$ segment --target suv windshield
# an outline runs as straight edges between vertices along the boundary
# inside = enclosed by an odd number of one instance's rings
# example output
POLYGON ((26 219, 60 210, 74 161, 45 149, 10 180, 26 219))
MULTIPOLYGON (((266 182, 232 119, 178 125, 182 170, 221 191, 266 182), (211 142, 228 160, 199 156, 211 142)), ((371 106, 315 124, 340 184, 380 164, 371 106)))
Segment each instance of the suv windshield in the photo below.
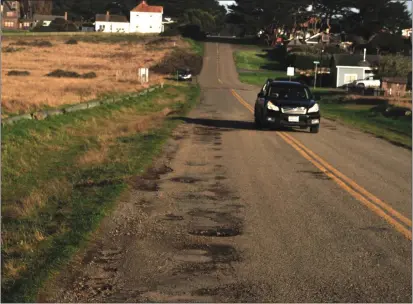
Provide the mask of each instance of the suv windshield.
POLYGON ((273 85, 269 87, 268 97, 278 100, 288 100, 295 101, 306 100, 310 100, 312 97, 311 92, 305 87, 300 86, 284 85, 273 85))

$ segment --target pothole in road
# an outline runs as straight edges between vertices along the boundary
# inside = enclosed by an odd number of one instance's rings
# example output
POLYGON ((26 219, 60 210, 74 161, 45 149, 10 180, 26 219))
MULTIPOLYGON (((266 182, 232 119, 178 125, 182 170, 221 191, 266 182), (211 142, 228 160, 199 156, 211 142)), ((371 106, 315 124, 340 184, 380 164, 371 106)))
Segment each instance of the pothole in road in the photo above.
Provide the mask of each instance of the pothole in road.
POLYGON ((222 143, 220 142, 215 142, 214 145, 217 146, 222 145, 222 143))
POLYGON ((234 262, 240 260, 240 255, 234 247, 230 245, 222 244, 194 244, 184 247, 186 249, 206 251, 210 257, 211 255, 213 262, 225 263, 234 262))
POLYGON ((239 229, 240 228, 233 227, 235 228, 219 228, 199 229, 194 229, 189 231, 188 233, 192 235, 200 236, 217 237, 230 237, 239 235, 241 233, 239 229))
POLYGON ((228 179, 224 176, 217 176, 216 175, 215 180, 223 180, 228 179))
POLYGON ((169 179, 173 182, 177 182, 182 183, 192 184, 203 180, 197 178, 186 176, 182 176, 184 177, 177 177, 169 179))
POLYGON ((172 214, 168 214, 165 216, 165 220, 174 221, 180 221, 184 219, 184 217, 182 216, 172 214))
POLYGON ((221 148, 212 148, 212 150, 216 151, 220 151, 223 149, 221 148))
POLYGON ((221 159, 223 157, 221 156, 214 156, 215 159, 221 159))
POLYGON ((212 195, 193 194, 189 194, 184 198, 192 200, 208 200, 217 201, 218 199, 218 198, 212 195))
POLYGON ((188 161, 187 163, 186 161, 186 165, 191 166, 205 166, 208 164, 206 163, 200 163, 188 161))
POLYGON ((208 256, 208 251, 197 249, 194 249, 190 250, 185 250, 181 251, 179 255, 174 256, 174 259, 179 261, 193 263, 207 263, 213 261, 212 257, 208 256))

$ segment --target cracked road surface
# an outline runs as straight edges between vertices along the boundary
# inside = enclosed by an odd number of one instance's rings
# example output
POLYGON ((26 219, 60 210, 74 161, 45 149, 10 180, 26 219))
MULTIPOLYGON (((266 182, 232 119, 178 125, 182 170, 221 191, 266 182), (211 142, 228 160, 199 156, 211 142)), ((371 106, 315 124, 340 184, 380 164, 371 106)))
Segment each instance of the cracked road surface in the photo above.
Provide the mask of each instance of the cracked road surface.
POLYGON ((202 101, 175 131, 163 154, 145 176, 131 180, 131 191, 123 196, 113 214, 104 220, 92 242, 39 294, 39 301, 58 302, 408 302, 412 302, 411 235, 411 152, 332 121, 323 120, 319 134, 298 131, 292 132, 257 131, 253 128, 251 109, 258 89, 239 83, 232 57, 233 47, 225 44, 207 43, 203 70, 200 79, 202 90, 202 101))

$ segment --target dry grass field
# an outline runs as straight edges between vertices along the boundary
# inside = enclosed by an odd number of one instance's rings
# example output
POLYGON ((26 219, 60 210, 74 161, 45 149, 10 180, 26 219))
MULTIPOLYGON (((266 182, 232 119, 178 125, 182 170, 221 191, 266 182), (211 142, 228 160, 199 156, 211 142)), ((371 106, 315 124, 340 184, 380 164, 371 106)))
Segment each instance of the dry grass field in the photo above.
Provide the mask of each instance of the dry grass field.
MULTIPOLYGON (((179 38, 168 39, 156 38, 136 38, 136 42, 130 39, 123 41, 90 41, 79 39, 77 44, 65 44, 69 37, 7 37, 3 39, 2 62, 2 117, 6 117, 12 114, 24 113, 48 107, 55 107, 87 101, 108 93, 137 91, 143 87, 138 80, 137 71, 139 67, 151 67, 162 59, 173 47, 189 47, 187 42, 179 38), (92 79, 72 78, 58 78, 44 76, 57 69, 76 72, 80 74, 95 72, 97 77, 92 79), (22 45, 22 41, 30 43, 37 40, 48 41, 52 46, 42 46, 22 45), (13 70, 30 72, 29 76, 10 76, 6 74, 13 70), (150 40, 158 39, 159 43, 146 44, 150 40), (5 51, 12 48, 18 51, 5 51)), ((150 74, 149 84, 159 83, 162 79, 162 75, 150 74)))

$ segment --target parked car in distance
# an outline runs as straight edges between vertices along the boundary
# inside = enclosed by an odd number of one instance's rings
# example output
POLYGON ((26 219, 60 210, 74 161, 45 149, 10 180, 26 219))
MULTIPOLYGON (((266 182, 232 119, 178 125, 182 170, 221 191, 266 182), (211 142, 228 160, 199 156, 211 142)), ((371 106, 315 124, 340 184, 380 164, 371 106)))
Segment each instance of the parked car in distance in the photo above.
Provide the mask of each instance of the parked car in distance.
POLYGON ((257 97, 254 110, 254 120, 257 128, 270 127, 298 127, 302 129, 309 128, 311 133, 318 133, 321 118, 319 106, 309 88, 305 85, 298 82, 282 81, 275 81, 269 78, 262 88, 257 97))
POLYGON ((177 75, 178 81, 188 81, 192 80, 192 75, 190 70, 188 69, 180 69, 177 71, 177 75))
POLYGON ((360 88, 380 88, 381 84, 381 81, 379 77, 370 75, 364 79, 358 80, 353 81, 352 86, 354 86, 360 88))

